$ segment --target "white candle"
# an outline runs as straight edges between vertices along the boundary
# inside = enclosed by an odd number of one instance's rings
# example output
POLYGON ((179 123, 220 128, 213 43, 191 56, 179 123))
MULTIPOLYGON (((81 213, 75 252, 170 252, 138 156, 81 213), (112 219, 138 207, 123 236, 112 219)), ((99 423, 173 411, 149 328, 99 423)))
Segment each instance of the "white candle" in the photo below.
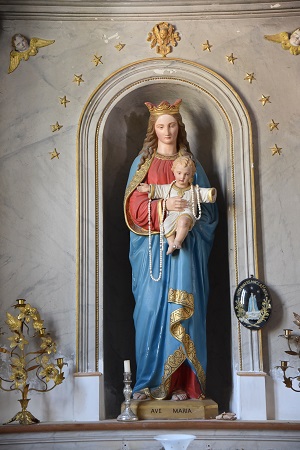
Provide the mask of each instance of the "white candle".
POLYGON ((129 373, 131 372, 130 367, 130 360, 125 360, 124 363, 124 371, 125 373, 129 373))

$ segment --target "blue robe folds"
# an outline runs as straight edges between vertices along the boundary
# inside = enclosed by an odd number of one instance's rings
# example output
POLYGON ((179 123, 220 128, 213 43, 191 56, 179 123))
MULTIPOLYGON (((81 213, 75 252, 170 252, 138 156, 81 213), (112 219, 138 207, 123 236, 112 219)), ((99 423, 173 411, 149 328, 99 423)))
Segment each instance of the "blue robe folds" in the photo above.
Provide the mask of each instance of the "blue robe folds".
MULTIPOLYGON (((142 181, 150 182, 150 167, 156 157, 146 161, 138 171, 140 156, 134 160, 131 168, 124 201, 125 220, 130 230, 130 252, 129 256, 132 268, 132 289, 135 300, 134 321, 136 333, 136 355, 137 371, 134 392, 144 392, 154 398, 159 399, 168 398, 172 376, 179 367, 187 363, 199 382, 202 395, 204 396, 207 360, 206 347, 206 315, 209 290, 208 269, 208 262, 218 218, 216 204, 201 204, 202 213, 201 218, 189 232, 180 249, 171 255, 166 255, 168 244, 164 237, 164 244, 161 280, 157 282, 152 280, 149 273, 149 244, 147 227, 136 226, 130 212, 130 199, 138 184, 142 181)), ((151 235, 153 276, 157 278, 159 271, 159 232, 151 235)), ((211 187, 201 164, 197 161, 194 183, 202 187, 211 187)), ((164 170, 170 173, 170 165, 164 170)), ((170 183, 169 179, 165 179, 163 183, 170 183)), ((168 177, 174 178, 173 174, 169 173, 168 177)))

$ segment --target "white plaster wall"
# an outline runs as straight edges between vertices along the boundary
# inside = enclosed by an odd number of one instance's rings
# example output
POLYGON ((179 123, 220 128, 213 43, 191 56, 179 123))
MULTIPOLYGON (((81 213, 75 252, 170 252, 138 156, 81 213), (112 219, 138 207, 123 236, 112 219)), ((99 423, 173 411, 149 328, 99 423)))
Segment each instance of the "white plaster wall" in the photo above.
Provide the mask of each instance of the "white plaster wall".
MULTIPOLYGON (((1 313, 0 320, 3 326, 5 314, 17 298, 23 297, 34 306, 38 307, 47 328, 55 337, 59 350, 69 364, 66 381, 49 394, 33 395, 29 410, 41 420, 73 420, 73 374, 75 361, 76 334, 76 131, 81 112, 91 93, 110 74, 124 65, 156 55, 146 40, 147 34, 159 20, 103 20, 42 20, 37 17, 33 20, 3 20, 0 41, 0 90, 1 126, 0 203, 1 261, 0 284, 1 313), (46 39, 55 39, 54 45, 40 49, 38 55, 22 62, 15 72, 7 74, 11 37, 17 32, 46 39), (84 81, 80 86, 73 82, 74 74, 82 74, 84 81), (102 57, 102 63, 96 68, 92 61, 95 54, 102 57), (59 159, 50 160, 50 153, 55 147, 60 154, 59 159), (53 133, 50 126, 57 122, 64 126, 61 130, 53 133), (70 101, 65 109, 58 100, 65 95, 70 101), (114 46, 120 42, 127 44, 120 52, 114 46)), ((260 275, 269 288, 273 299, 273 315, 263 332, 266 372, 270 374, 268 409, 268 419, 298 419, 300 412, 298 395, 282 387, 278 372, 274 368, 284 356, 284 341, 278 337, 283 328, 292 328, 293 311, 300 313, 300 303, 298 298, 300 246, 298 236, 299 204, 299 95, 297 91, 300 56, 293 56, 276 44, 264 40, 263 35, 295 30, 300 24, 299 16, 292 13, 283 18, 270 12, 269 16, 227 19, 213 18, 195 20, 177 19, 174 23, 182 38, 171 56, 195 61, 217 72, 231 84, 242 97, 250 113, 254 130, 260 275), (273 155, 270 149, 275 143, 282 148, 282 156, 273 155), (213 46, 210 53, 202 50, 202 44, 208 39, 213 46), (254 72, 256 80, 251 84, 244 80, 246 73, 254 72), (279 130, 269 131, 268 124, 273 119, 279 123, 279 130), (262 94, 270 96, 271 103, 264 106, 259 102, 262 94), (233 66, 225 58, 232 53, 238 58, 233 66), (288 411, 282 406, 286 402, 291 406, 288 411)), ((18 411, 17 395, 0 392, 0 421, 5 421, 18 411)), ((0 354, 0 369, 3 368, 3 355, 0 354)))

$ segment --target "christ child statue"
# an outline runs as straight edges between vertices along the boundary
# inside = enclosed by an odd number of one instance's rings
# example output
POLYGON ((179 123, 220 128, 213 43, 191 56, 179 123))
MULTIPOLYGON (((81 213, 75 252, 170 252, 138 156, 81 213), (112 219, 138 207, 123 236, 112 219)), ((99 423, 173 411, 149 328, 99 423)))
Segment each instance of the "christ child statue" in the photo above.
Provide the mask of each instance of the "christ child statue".
POLYGON ((179 211, 166 211, 166 216, 163 222, 163 232, 168 242, 169 246, 166 254, 171 254, 176 250, 181 249, 182 244, 188 233, 194 225, 196 221, 200 219, 201 215, 201 203, 212 203, 216 202, 217 192, 215 188, 202 188, 197 185, 193 185, 193 178, 196 171, 196 167, 194 162, 189 155, 181 155, 173 161, 172 169, 175 179, 171 184, 161 185, 157 185, 144 183, 140 183, 136 190, 147 193, 150 200, 160 198, 164 199, 164 211, 167 198, 178 196, 186 200, 186 207, 179 211))

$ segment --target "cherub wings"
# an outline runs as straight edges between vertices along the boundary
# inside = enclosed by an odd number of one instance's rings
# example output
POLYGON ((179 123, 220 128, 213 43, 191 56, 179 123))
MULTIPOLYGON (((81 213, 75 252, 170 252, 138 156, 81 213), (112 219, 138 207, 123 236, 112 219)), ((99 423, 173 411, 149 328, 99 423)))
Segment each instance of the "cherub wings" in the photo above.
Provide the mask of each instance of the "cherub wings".
POLYGON ((270 41, 278 43, 281 43, 289 41, 289 33, 285 32, 281 32, 273 35, 265 35, 264 38, 270 41))
POLYGON ((13 50, 10 54, 10 63, 8 71, 9 74, 13 72, 18 66, 20 63, 21 59, 24 59, 24 57, 22 57, 22 53, 17 52, 13 50))
POLYGON ((148 36, 147 41, 152 41, 151 44, 151 48, 158 44, 157 43, 159 39, 159 29, 157 25, 155 25, 152 30, 152 33, 148 33, 148 36))
POLYGON ((291 54, 296 55, 300 54, 300 46, 295 46, 290 43, 290 33, 286 32, 282 32, 272 35, 265 35, 264 38, 268 40, 276 43, 280 43, 282 48, 285 50, 289 50, 291 54))
POLYGON ((30 39, 30 47, 40 48, 43 47, 50 45, 56 41, 54 40, 47 40, 35 37, 34 37, 30 39))
POLYGON ((13 72, 19 65, 22 59, 26 61, 28 60, 30 56, 34 56, 38 53, 38 49, 42 47, 44 47, 50 45, 56 41, 54 40, 47 40, 35 37, 34 37, 30 39, 29 48, 23 52, 19 52, 13 49, 10 53, 10 63, 8 71, 9 74, 13 72))

